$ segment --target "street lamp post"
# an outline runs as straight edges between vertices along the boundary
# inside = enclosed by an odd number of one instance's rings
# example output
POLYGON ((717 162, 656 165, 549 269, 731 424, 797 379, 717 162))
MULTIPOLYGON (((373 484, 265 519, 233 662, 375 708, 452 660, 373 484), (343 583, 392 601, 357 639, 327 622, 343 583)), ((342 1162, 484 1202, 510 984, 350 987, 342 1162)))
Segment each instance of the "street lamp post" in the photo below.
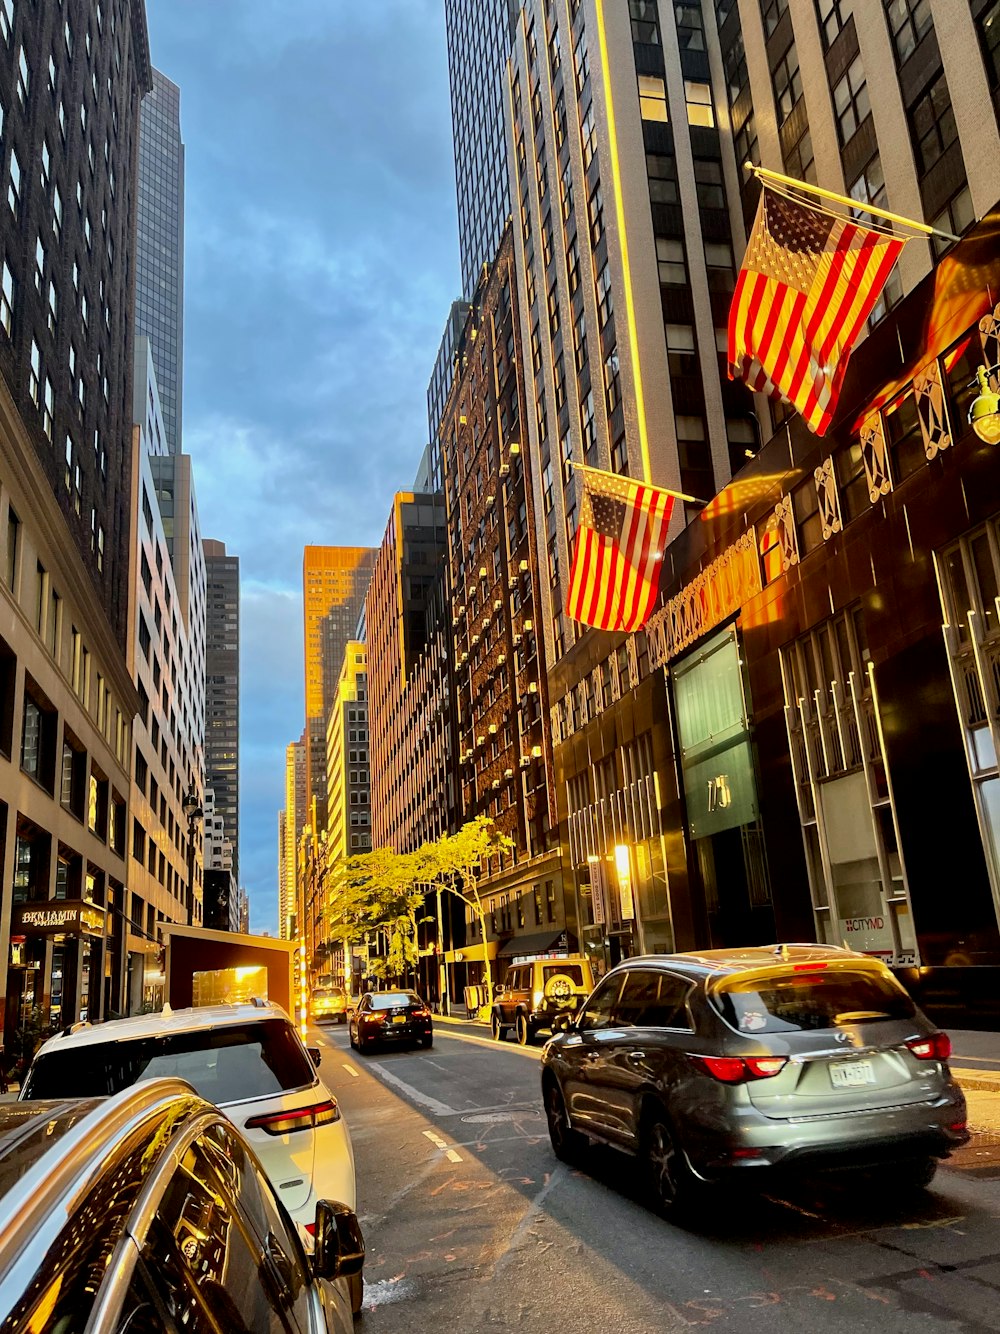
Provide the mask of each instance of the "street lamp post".
POLYGON ((188 926, 193 925, 194 901, 194 833, 195 823, 204 813, 198 800, 193 781, 192 781, 184 798, 182 807, 188 825, 186 912, 188 926))

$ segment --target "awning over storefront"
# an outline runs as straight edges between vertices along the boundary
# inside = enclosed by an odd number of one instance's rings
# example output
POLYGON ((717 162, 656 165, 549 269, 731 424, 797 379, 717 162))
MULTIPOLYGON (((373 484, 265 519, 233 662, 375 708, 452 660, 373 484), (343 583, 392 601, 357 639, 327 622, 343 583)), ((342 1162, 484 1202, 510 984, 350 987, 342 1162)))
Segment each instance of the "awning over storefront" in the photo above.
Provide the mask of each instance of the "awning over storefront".
POLYGON ((513 937, 498 950, 497 957, 508 958, 524 955, 541 954, 560 947, 566 949, 566 940, 562 932, 547 931, 520 936, 513 937))

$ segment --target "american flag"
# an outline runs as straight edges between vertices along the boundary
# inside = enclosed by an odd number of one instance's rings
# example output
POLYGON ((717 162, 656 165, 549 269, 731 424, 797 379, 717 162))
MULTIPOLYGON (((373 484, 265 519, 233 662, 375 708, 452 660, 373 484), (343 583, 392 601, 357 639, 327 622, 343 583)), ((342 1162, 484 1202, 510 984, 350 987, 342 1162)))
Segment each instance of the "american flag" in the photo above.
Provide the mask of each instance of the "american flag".
POLYGON ((601 630, 632 631, 642 628, 652 611, 658 592, 660 564, 674 499, 673 494, 622 476, 589 468, 583 471, 583 494, 581 514, 572 563, 566 609, 568 616, 601 630))
POLYGON ((780 399, 800 412, 813 432, 823 436, 832 420, 851 350, 878 300, 906 239, 892 237, 764 189, 733 298, 728 325, 729 378, 743 380, 754 390, 780 399))

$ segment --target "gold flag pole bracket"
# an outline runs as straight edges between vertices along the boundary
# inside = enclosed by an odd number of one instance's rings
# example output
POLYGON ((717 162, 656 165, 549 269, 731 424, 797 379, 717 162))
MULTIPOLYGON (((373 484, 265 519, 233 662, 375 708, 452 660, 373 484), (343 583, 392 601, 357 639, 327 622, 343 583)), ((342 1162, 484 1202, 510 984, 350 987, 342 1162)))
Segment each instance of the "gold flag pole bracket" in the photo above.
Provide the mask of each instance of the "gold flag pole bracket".
POLYGON ((868 203, 830 191, 803 181, 758 166, 746 160, 743 164, 744 169, 766 184, 770 183, 792 188, 814 196, 887 221, 910 228, 926 236, 936 236, 951 242, 958 242, 959 237, 926 224, 879 208, 868 203))
POLYGON ((670 490, 654 483, 644 481, 624 474, 612 473, 576 461, 572 459, 564 460, 568 466, 578 471, 598 474, 605 477, 610 476, 635 487, 651 487, 684 502, 706 506, 709 502, 696 497, 670 490))

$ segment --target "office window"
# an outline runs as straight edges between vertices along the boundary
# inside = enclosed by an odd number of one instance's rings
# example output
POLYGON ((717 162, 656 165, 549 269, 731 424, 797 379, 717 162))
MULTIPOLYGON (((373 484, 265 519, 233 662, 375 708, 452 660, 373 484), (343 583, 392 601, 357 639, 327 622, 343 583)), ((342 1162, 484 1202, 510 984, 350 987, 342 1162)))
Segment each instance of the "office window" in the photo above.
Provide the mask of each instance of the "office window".
POLYGON ((661 284, 670 285, 670 284, 683 285, 687 283, 687 273, 683 241, 662 236, 656 236, 655 240, 659 280, 661 284))
POLYGON ((9 206, 15 218, 18 217, 20 204, 21 190, 21 168, 16 152, 12 149, 9 169, 8 200, 9 206))
POLYGON ((853 0, 816 0, 818 16, 822 33, 824 49, 828 49, 845 25, 853 10, 853 0))
MULTIPOLYGON (((0 322, 9 339, 13 325, 13 274, 6 260, 4 260, 4 267, 0 274, 0 322)), ((39 400, 39 381, 35 375, 35 392, 31 395, 36 407, 39 400)), ((36 346, 33 342, 32 348, 36 346)))
POLYGON ((727 242, 706 242, 704 248, 709 287, 714 291, 730 293, 734 290, 734 259, 731 245, 727 242))
POLYGON ((694 158, 694 165, 697 195, 700 208, 725 208, 725 198, 721 162, 713 158, 694 158))
POLYGON ((9 43, 11 38, 14 18, 14 0, 0 0, 0 35, 6 43, 9 43))
MULTIPOLYGON (((881 208, 888 208, 883 171, 879 155, 876 153, 849 188, 849 194, 861 204, 869 203, 881 208)), ((862 207, 853 211, 856 217, 866 214, 862 207)))
POLYGON ((797 537, 799 556, 804 557, 823 543, 822 528, 822 521, 819 511, 818 492, 813 478, 810 477, 792 491, 792 505, 797 537))
POLYGON ((665 85, 660 77, 648 75, 638 75, 638 89, 641 119, 648 121, 668 122, 668 114, 665 85))
POLYGON ((652 203, 675 204, 679 201, 675 157, 659 154, 646 154, 646 165, 650 199, 652 203))
POLYGON ((54 420, 54 392, 51 379, 47 375, 44 384, 42 423, 44 433, 51 443, 53 438, 54 420))
POLYGON ((919 172, 926 173, 930 169, 957 138, 957 127, 945 76, 942 71, 909 111, 911 134, 919 172))
POLYGON ((919 42, 932 26, 932 20, 930 0, 884 0, 885 11, 896 55, 897 63, 901 66, 913 52, 919 42))
POLYGON ((785 164, 786 174, 800 180, 816 184, 817 176, 811 140, 811 134, 807 126, 795 144, 785 157, 785 164))
POLYGON ((20 528, 21 524, 13 508, 8 508, 6 563, 6 578, 8 587, 13 591, 15 587, 20 528))
POLYGON ((590 225, 590 236, 592 248, 595 249, 604 233, 603 200, 600 181, 598 179, 588 201, 588 213, 590 225))
POLYGON ((794 42, 792 42, 772 72, 772 79, 778 122, 780 126, 787 119, 802 95, 802 81, 794 42))
POLYGON ((888 405, 883 412, 883 420, 890 456, 893 479, 897 484, 926 463, 926 459, 915 399, 912 392, 907 392, 888 405))
POLYGON ((860 125, 870 113, 870 102, 864 70, 860 55, 854 60, 846 72, 833 89, 834 108, 838 126, 838 134, 841 146, 845 145, 852 137, 860 125))
POLYGON ((595 279, 596 296, 598 308, 599 325, 602 330, 612 315, 614 310, 613 299, 611 289, 611 279, 609 262, 605 262, 595 279))
MULTIPOLYGON (((580 136, 583 160, 585 170, 589 169, 597 145, 595 117, 592 100, 581 118, 580 136)), ((564 216, 568 216, 568 209, 565 204, 565 199, 567 195, 571 202, 571 190, 567 190, 567 177, 571 177, 571 165, 567 162, 567 168, 563 175, 564 185, 564 216)))
POLYGON ((770 37, 776 28, 782 16, 788 8, 788 0, 760 0, 761 13, 766 35, 770 37))
POLYGON ((660 35, 657 17, 655 0, 629 0, 629 11, 631 23, 631 33, 633 42, 654 45, 660 45, 660 35))
POLYGON ((585 457, 589 456, 596 448, 597 441, 594 408, 593 392, 591 389, 581 403, 580 408, 581 425, 585 457))
POLYGON ((669 323, 665 327, 669 367, 672 375, 696 373, 697 368, 694 356, 696 346, 693 326, 669 323))
POLYGON ((41 366, 39 346, 33 338, 31 345, 29 357, 29 396, 36 407, 39 407, 41 366))
POLYGON ((612 413, 621 401, 620 368, 619 355, 615 346, 608 355, 604 364, 604 380, 608 415, 612 413))
POLYGON ((575 232, 566 252, 567 277, 570 295, 575 293, 579 285, 579 247, 575 232))
POLYGON ((976 24, 989 85, 995 100, 1000 86, 1000 0, 996 0, 979 17, 976 24))
MULTIPOLYGON (((940 230, 959 235, 975 222, 976 218, 970 191, 967 184, 963 184, 941 211, 932 221, 932 225, 940 230)), ((946 251, 953 243, 942 237, 930 237, 933 250, 938 257, 946 251)))
POLYGON ((685 93, 687 109, 688 124, 710 127, 715 127, 715 121, 710 84, 685 80, 685 93))
POLYGON ((31 79, 29 66, 23 46, 18 51, 16 92, 23 112, 27 111, 31 79))

